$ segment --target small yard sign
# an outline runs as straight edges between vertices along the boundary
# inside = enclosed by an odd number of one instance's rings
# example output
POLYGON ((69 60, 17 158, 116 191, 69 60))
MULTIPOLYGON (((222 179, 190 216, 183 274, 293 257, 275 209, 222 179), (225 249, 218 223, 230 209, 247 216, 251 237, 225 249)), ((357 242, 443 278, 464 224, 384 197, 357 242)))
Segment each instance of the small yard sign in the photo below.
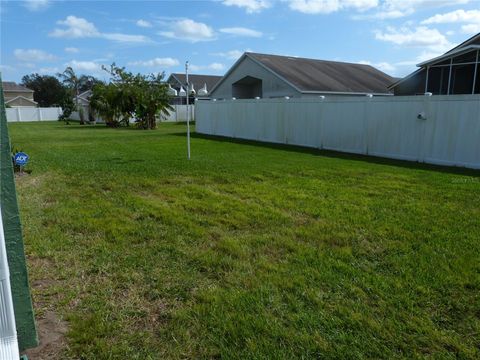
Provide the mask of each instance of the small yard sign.
POLYGON ((21 167, 25 166, 28 162, 29 161, 29 157, 26 153, 22 152, 18 152, 20 153, 16 153, 14 157, 15 164, 21 167))

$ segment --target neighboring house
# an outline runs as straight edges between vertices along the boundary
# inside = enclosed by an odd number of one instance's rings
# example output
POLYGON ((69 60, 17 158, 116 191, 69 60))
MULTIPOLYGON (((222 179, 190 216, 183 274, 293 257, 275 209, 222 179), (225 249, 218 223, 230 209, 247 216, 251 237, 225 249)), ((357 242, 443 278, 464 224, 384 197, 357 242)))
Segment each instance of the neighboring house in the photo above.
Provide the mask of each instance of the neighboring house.
POLYGON ((88 90, 84 92, 73 98, 73 102, 77 105, 78 105, 78 110, 83 112, 86 118, 89 113, 90 105, 90 98, 92 95, 92 90, 88 90))
POLYGON ((73 115, 74 120, 80 120, 80 111, 82 114, 84 122, 85 121, 93 121, 93 114, 90 108, 90 98, 92 95, 92 90, 88 90, 84 92, 73 98, 73 102, 77 105, 78 105, 78 109, 77 113, 73 115), (78 119, 77 119, 77 115, 78 113, 78 119))
POLYGON ((370 94, 375 95, 392 95, 387 88, 396 79, 369 65, 283 56, 245 52, 229 70, 222 79, 211 91, 210 97, 218 99, 245 99, 258 97, 262 98, 295 97, 315 97, 320 95, 339 96, 349 95, 349 96, 370 94))
POLYGON ((480 94, 480 32, 464 42, 440 56, 416 65, 420 68, 389 87, 393 91, 395 95, 414 95, 423 94, 429 92, 435 95, 476 94, 480 94))
POLYGON ((3 91, 4 93, 5 105, 12 107, 36 107, 38 103, 34 101, 34 91, 22 85, 17 84, 14 82, 2 82, 3 91))
POLYGON ((74 97, 73 100, 76 105, 77 103, 77 98, 78 100, 78 105, 81 106, 88 107, 90 103, 90 98, 92 95, 92 90, 88 90, 78 95, 78 97, 74 97))
MULTIPOLYGON (((222 79, 222 76, 208 75, 193 74, 189 75, 189 88, 191 93, 190 97, 193 104, 193 98, 209 98, 211 89, 222 79)), ((176 96, 173 101, 173 104, 184 104, 186 101, 185 96, 180 96, 180 89, 182 88, 186 91, 186 75, 181 73, 172 73, 167 80, 167 83, 170 85, 171 89, 176 90, 176 96)), ((175 94, 175 92, 172 91, 172 94, 175 94)))

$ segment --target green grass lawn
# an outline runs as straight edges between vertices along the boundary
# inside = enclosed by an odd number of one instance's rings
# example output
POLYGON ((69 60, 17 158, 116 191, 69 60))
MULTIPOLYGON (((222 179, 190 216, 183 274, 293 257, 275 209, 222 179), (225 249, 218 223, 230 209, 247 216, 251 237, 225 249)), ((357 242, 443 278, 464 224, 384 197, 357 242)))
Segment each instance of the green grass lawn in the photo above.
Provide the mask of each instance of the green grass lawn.
POLYGON ((73 125, 67 126, 57 122, 9 124, 12 143, 31 155, 31 174, 16 179, 37 318, 52 310, 68 322, 67 345, 64 350, 64 359, 183 359, 220 358, 224 359, 363 358, 478 358, 480 354, 480 172, 347 155, 290 147, 193 136, 191 162, 186 161, 185 126, 162 123, 157 131, 145 131, 73 125))

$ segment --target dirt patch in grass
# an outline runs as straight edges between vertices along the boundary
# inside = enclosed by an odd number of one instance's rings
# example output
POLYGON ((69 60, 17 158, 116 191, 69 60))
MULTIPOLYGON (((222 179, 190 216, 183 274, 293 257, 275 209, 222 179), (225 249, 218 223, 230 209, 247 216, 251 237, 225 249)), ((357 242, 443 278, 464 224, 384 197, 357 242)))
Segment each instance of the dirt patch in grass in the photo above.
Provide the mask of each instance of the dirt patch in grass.
POLYGON ((31 278, 31 283, 34 306, 36 313, 36 323, 39 340, 39 346, 35 348, 27 350, 25 353, 29 358, 35 360, 54 359, 61 359, 66 347, 66 340, 65 335, 68 329, 67 322, 63 321, 56 311, 54 303, 58 300, 59 296, 54 288, 60 285, 58 280, 52 277, 54 273, 54 265, 53 261, 47 258, 29 257, 28 261, 30 265, 40 271, 36 271, 31 278))
POLYGON ((56 313, 52 311, 49 311, 44 314, 43 318, 37 319, 37 330, 39 338, 39 346, 25 352, 29 359, 36 360, 53 360, 62 358, 62 354, 66 346, 65 334, 66 334, 68 328, 66 322, 60 319, 56 313))

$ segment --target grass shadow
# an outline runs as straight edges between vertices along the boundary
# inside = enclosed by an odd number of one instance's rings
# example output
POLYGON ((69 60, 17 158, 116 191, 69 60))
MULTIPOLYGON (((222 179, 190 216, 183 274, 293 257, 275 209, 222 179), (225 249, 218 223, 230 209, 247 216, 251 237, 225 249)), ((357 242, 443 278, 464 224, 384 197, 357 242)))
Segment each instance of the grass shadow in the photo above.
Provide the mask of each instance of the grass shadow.
MULTIPOLYGON (((387 165, 412 169, 425 170, 446 173, 471 176, 480 178, 480 170, 458 167, 437 165, 404 160, 393 159, 382 157, 373 156, 319 149, 295 145, 282 144, 249 140, 213 135, 209 135, 192 132, 191 135, 192 138, 204 139, 237 144, 241 144, 280 150, 333 158, 366 162, 376 164, 387 165)), ((177 136, 186 136, 186 132, 171 134, 177 136)))

